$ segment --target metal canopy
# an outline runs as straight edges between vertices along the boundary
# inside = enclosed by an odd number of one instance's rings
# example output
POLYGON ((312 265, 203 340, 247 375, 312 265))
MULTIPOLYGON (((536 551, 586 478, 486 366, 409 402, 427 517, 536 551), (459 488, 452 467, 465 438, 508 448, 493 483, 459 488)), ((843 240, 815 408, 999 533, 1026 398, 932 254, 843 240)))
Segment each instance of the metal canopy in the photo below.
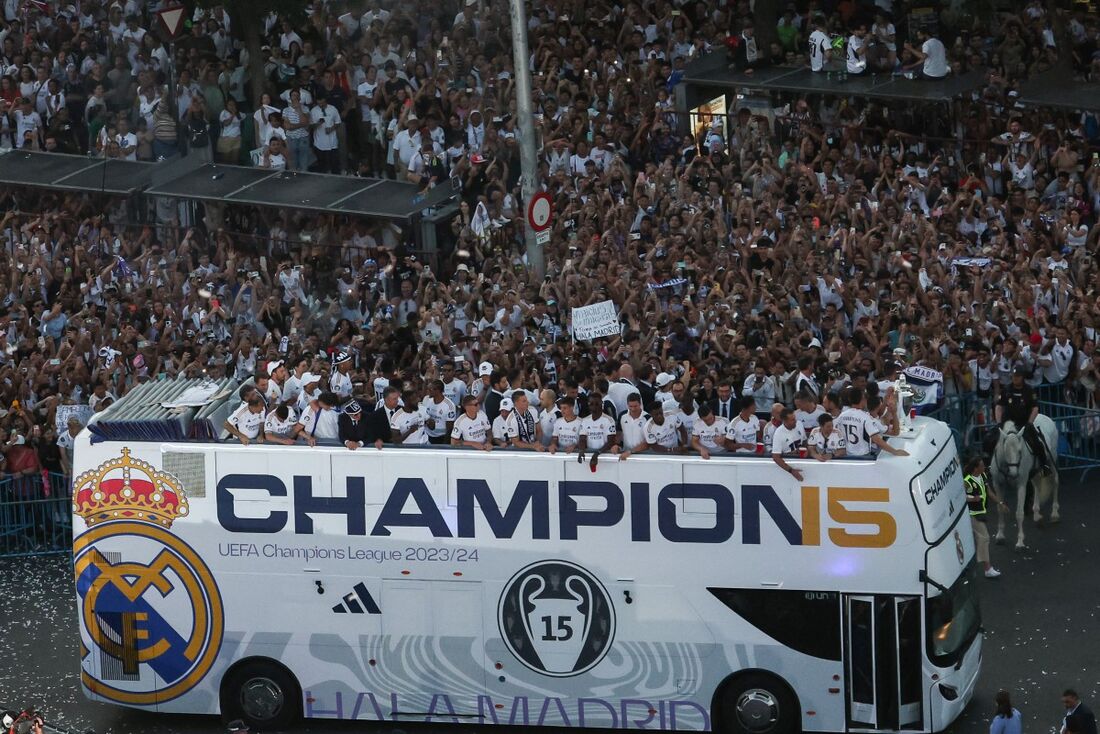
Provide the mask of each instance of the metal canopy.
POLYGON ((1100 84, 1076 81, 1063 70, 1051 70, 1037 75, 1021 84, 1019 102, 1026 106, 1095 111, 1100 110, 1100 84))
POLYGON ((0 151, 0 184, 129 196, 140 194, 345 214, 407 222, 427 209, 440 206, 461 193, 451 180, 422 192, 411 182, 377 179, 200 163, 192 157, 176 158, 158 164, 33 151, 0 151))
POLYGON ((156 164, 133 161, 111 160, 64 154, 35 151, 11 150, 0 152, 0 184, 17 185, 72 191, 97 192, 120 195, 133 195, 148 186, 156 169, 156 164))
POLYGON ((423 209, 437 206, 458 194, 449 181, 422 193, 414 183, 292 171, 273 171, 261 168, 206 164, 185 174, 147 189, 146 194, 201 200, 218 200, 224 202, 356 215, 405 221, 420 214, 423 209))
POLYGON ((817 93, 821 94, 927 102, 945 102, 984 86, 983 72, 974 71, 959 75, 950 75, 941 81, 913 80, 887 74, 848 75, 842 82, 836 73, 812 72, 808 67, 772 67, 755 70, 751 75, 731 70, 723 53, 715 52, 692 63, 686 68, 683 80, 686 84, 706 88, 788 92, 802 94, 817 93))

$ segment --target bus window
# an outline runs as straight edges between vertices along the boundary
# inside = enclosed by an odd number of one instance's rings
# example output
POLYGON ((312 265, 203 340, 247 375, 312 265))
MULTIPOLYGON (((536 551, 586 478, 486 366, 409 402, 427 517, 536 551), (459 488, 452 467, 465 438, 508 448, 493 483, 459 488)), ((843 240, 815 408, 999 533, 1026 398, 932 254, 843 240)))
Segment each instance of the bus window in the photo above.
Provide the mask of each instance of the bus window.
POLYGON ((938 596, 929 598, 927 605, 927 621, 929 657, 937 666, 946 667, 955 664, 961 654, 977 634, 981 621, 977 595, 978 582, 978 566, 974 560, 947 591, 938 596))
POLYGON ((710 593, 757 629, 784 645, 804 654, 828 660, 841 661, 840 601, 839 594, 835 592, 801 591, 794 590, 709 588, 710 593))

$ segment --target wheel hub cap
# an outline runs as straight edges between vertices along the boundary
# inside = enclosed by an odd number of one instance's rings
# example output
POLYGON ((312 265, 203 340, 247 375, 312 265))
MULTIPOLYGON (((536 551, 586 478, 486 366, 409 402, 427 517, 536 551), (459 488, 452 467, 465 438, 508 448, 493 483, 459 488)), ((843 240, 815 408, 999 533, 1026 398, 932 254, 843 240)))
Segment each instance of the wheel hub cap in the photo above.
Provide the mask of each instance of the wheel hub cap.
POLYGON ((750 689, 741 694, 737 702, 736 710, 739 721, 744 728, 753 732, 766 732, 773 728, 779 717, 778 703, 775 696, 769 692, 761 689, 750 689))
POLYGON ((241 694, 241 702, 244 712, 251 718, 258 721, 273 719, 283 707, 284 697, 281 689, 274 681, 263 677, 250 679, 243 687, 241 694))

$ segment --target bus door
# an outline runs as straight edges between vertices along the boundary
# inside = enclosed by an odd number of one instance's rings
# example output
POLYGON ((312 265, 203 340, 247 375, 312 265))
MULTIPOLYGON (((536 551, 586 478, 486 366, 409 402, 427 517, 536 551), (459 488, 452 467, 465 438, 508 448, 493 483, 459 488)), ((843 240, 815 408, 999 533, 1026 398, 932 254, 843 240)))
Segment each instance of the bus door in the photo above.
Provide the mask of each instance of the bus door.
POLYGON ((844 607, 845 638, 844 647, 847 699, 847 716, 849 729, 896 730, 922 727, 922 662, 920 597, 911 596, 863 595, 846 595, 844 607))

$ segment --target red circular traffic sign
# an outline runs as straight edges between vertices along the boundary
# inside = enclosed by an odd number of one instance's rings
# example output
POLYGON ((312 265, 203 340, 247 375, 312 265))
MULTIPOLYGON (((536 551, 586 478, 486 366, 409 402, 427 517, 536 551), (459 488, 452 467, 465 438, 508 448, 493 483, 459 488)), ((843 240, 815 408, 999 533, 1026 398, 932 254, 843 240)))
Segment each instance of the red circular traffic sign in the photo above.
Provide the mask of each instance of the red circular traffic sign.
POLYGON ((551 197, 547 192, 541 191, 533 195, 529 203, 527 212, 528 222, 534 231, 541 231, 547 229, 550 225, 551 221, 552 209, 551 197))

